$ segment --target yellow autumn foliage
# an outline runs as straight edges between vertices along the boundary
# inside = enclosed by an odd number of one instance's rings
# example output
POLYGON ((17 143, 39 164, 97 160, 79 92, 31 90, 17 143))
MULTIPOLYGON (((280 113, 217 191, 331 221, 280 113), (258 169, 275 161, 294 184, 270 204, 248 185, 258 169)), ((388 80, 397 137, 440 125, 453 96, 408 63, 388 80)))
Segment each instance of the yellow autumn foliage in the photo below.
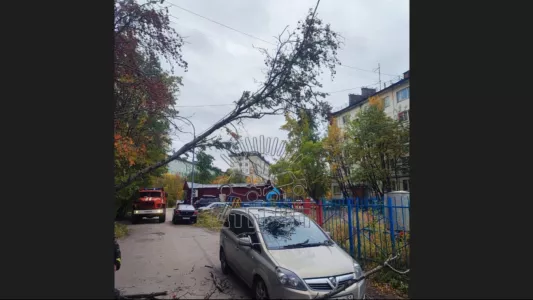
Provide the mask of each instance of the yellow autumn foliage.
POLYGON ((384 106, 383 99, 376 97, 378 96, 374 96, 369 98, 369 105, 373 105, 378 107, 381 110, 383 110, 384 106))

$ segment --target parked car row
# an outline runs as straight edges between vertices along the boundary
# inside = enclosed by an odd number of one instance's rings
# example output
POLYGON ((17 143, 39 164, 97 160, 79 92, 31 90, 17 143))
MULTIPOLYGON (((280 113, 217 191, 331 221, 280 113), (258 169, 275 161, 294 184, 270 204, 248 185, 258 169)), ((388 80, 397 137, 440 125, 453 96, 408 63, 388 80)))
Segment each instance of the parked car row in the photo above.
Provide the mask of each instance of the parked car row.
POLYGON ((173 211, 173 215, 172 222, 174 224, 182 223, 184 222, 193 224, 197 222, 198 213, 201 212, 210 211, 216 209, 221 208, 230 204, 226 202, 220 202, 218 198, 202 198, 198 200, 192 205, 188 204, 183 201, 178 201, 176 207, 173 211))
POLYGON ((211 211, 217 209, 222 208, 226 206, 230 206, 231 204, 232 203, 224 202, 213 202, 205 206, 198 208, 199 213, 200 212, 207 211, 211 211))

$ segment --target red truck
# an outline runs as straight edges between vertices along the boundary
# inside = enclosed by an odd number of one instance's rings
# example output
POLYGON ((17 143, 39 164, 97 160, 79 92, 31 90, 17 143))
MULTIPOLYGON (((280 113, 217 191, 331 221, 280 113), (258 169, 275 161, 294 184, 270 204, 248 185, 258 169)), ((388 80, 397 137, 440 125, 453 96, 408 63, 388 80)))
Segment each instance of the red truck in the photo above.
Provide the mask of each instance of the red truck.
POLYGON ((159 223, 164 223, 166 219, 166 215, 167 201, 168 193, 164 191, 164 188, 144 188, 140 189, 139 194, 139 198, 133 202, 132 211, 132 222, 133 224, 137 223, 144 217, 150 218, 157 217, 159 218, 159 223))

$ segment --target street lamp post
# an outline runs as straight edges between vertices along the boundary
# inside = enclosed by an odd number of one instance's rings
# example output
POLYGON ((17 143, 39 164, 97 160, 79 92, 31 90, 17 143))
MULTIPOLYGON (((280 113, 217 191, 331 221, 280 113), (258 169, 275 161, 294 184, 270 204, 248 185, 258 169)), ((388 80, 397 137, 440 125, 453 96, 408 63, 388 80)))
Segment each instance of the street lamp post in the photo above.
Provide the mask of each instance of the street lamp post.
MULTIPOLYGON (((192 160, 193 166, 192 166, 191 191, 191 205, 193 205, 194 187, 194 182, 195 164, 195 149, 193 145, 193 150, 192 160)), ((195 139, 195 133, 193 135, 194 135, 193 139, 195 139)), ((193 131, 195 132, 194 128, 194 125, 193 127, 193 131)))
MULTIPOLYGON (((191 205, 193 205, 194 187, 195 160, 195 147, 193 146, 192 166, 191 191, 190 202, 191 200, 191 205)), ((185 120, 192 126, 193 130, 193 140, 196 138, 195 127, 193 123, 189 120, 185 118, 181 119, 184 120, 185 120)))

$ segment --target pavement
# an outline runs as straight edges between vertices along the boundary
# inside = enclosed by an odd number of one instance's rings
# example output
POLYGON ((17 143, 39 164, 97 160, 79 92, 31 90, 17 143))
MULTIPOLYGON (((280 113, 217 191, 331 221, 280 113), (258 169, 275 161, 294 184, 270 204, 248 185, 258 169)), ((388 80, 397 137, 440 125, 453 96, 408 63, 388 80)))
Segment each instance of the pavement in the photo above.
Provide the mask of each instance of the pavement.
MULTIPOLYGON (((125 294, 144 294, 167 291, 169 295, 159 299, 251 299, 251 291, 245 284, 232 273, 228 275, 222 274, 218 257, 219 237, 218 233, 206 229, 184 224, 176 225, 171 224, 172 214, 172 209, 167 209, 167 222, 158 224, 157 219, 144 219, 141 223, 134 225, 128 223, 129 235, 119 240, 122 254, 122 265, 120 270, 115 273, 115 287, 125 294)), ((383 293, 369 286, 367 292, 367 299, 400 299, 396 294, 383 293)))
POLYGON ((196 299, 251 299, 251 292, 243 282, 232 274, 226 275, 222 274, 218 257, 219 233, 185 224, 173 225, 170 221, 172 217, 172 209, 167 209, 167 223, 158 223, 156 219, 145 219, 137 225, 128 224, 129 235, 118 241, 120 245, 122 254, 122 268, 115 273, 115 287, 125 294, 149 293, 166 291, 170 294, 167 298, 196 299))

